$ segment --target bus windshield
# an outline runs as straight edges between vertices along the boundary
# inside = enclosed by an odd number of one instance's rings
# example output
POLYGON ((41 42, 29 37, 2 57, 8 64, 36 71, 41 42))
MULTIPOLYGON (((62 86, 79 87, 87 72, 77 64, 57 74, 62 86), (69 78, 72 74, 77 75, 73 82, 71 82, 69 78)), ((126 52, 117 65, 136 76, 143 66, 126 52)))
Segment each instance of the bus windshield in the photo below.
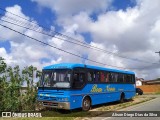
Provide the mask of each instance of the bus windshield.
POLYGON ((41 86, 45 87, 49 87, 62 88, 70 88, 71 84, 70 86, 71 81, 70 83, 71 79, 71 70, 67 69, 59 69, 55 70, 43 70, 42 77, 42 79, 41 86))

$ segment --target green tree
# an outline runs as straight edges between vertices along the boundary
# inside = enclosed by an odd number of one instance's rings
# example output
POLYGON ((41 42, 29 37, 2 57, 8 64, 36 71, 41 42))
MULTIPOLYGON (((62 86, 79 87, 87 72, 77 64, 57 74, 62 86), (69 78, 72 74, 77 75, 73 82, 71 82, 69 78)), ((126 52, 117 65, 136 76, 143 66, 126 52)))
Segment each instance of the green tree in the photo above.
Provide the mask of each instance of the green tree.
POLYGON ((3 98, 3 93, 5 93, 5 88, 7 85, 5 73, 7 66, 7 64, 5 63, 3 58, 1 56, 0 59, 0 111, 4 110, 5 106, 4 105, 4 98, 3 100, 4 96, 3 98))
POLYGON ((14 67, 8 67, 3 58, 1 56, 0 58, 0 111, 14 111, 31 110, 35 110, 36 100, 37 91, 36 89, 39 82, 35 83, 34 84, 34 79, 36 78, 40 78, 41 74, 41 71, 38 71, 37 68, 32 66, 26 67, 22 70, 21 71, 18 65, 14 67), (24 84, 25 82, 27 86, 27 90, 26 93, 23 93, 22 91, 22 87, 24 84))
POLYGON ((24 104, 28 106, 25 106, 25 109, 30 110, 35 110, 36 103, 37 91, 37 84, 34 84, 34 78, 40 78, 41 74, 41 72, 36 69, 38 68, 31 66, 27 67, 26 66, 22 72, 22 76, 23 76, 22 78, 26 81, 27 85, 27 92, 25 97, 24 95, 24 102, 25 100, 24 104))
POLYGON ((6 79, 7 77, 6 81, 7 83, 3 90, 4 90, 3 97, 4 105, 5 109, 3 110, 16 111, 21 111, 21 97, 20 90, 21 86, 23 83, 23 81, 20 75, 20 71, 19 66, 15 66, 14 68, 10 67, 7 68, 6 73, 6 79))

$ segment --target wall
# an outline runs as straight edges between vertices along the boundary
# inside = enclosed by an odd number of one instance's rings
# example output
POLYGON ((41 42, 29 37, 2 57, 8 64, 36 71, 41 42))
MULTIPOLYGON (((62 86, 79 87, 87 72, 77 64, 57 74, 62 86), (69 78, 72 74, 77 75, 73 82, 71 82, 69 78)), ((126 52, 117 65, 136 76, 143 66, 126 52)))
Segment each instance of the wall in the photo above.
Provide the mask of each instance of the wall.
POLYGON ((155 93, 160 92, 160 85, 141 85, 143 86, 138 86, 136 87, 142 89, 144 93, 148 92, 149 93, 150 92, 155 93))

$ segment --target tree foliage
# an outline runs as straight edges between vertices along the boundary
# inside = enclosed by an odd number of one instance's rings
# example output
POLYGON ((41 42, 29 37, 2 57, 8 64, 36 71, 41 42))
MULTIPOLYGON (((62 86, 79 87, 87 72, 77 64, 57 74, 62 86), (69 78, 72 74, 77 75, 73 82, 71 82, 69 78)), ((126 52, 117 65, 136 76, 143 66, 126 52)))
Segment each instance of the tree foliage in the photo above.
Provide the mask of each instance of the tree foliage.
POLYGON ((13 67, 7 65, 2 57, 0 57, 0 111, 14 111, 31 110, 35 110, 36 99, 36 95, 37 91, 36 92, 37 84, 39 83, 34 83, 34 79, 36 78, 40 78, 41 74, 41 71, 38 71, 37 68, 32 66, 26 67, 22 70, 20 69, 18 65, 13 67), (24 87, 22 86, 26 86, 26 90, 23 90, 24 87))

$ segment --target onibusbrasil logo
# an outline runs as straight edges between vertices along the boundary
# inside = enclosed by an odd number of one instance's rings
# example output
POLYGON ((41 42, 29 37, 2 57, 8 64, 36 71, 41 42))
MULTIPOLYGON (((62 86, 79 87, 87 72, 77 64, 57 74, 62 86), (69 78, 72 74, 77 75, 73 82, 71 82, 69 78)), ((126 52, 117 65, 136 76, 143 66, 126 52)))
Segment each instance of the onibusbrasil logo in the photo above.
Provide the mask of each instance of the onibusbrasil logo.
POLYGON ((21 112, 23 113, 19 112, 2 112, 2 117, 42 117, 41 113, 37 112, 38 113, 34 112, 21 112))

